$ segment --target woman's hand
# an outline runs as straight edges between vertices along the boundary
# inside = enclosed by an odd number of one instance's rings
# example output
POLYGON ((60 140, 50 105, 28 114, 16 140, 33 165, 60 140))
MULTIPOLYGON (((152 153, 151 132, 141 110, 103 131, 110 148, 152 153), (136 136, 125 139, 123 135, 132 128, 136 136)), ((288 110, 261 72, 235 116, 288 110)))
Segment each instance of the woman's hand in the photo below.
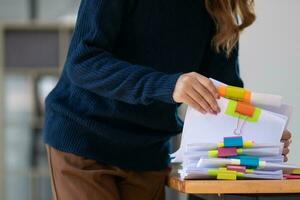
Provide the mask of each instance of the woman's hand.
POLYGON ((284 143, 284 147, 282 155, 283 153, 284 157, 284 162, 287 162, 288 158, 287 156, 289 152, 289 146, 291 143, 291 133, 287 130, 286 129, 283 133, 281 140, 282 143, 284 143))
POLYGON ((180 76, 177 81, 173 94, 173 98, 175 102, 180 103, 184 103, 192 107, 200 112, 204 114, 208 113, 216 114, 220 112, 220 109, 216 101, 219 97, 218 93, 215 86, 211 80, 195 72, 190 72, 192 73, 187 73, 180 76))

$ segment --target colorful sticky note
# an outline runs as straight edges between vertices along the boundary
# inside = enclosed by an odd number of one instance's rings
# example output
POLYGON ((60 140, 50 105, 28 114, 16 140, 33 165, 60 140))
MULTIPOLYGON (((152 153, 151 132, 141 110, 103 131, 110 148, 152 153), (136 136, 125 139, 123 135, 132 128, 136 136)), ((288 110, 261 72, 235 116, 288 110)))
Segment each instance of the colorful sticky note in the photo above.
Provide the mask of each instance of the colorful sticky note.
POLYGON ((237 148, 235 147, 231 147, 227 148, 218 148, 218 157, 226 157, 233 156, 237 156, 237 148))
POLYGON ((228 170, 232 170, 233 171, 245 173, 246 171, 246 167, 244 166, 228 165, 227 168, 228 170))
POLYGON ((243 140, 241 136, 236 136, 238 137, 224 137, 224 147, 242 147, 243 145, 243 140))
POLYGON ((235 173, 223 172, 219 172, 217 176, 217 179, 220 180, 236 180, 237 178, 237 174, 235 173))
POLYGON ((255 111, 255 107, 249 104, 248 104, 241 102, 237 102, 236 108, 235 112, 236 112, 245 116, 252 117, 255 111))
POLYGON ((240 165, 241 165, 253 168, 257 168, 259 165, 259 158, 254 156, 238 156, 238 157, 240 160, 240 165))
POLYGON ((292 174, 295 174, 300 175, 300 169, 294 169, 292 172, 292 174))

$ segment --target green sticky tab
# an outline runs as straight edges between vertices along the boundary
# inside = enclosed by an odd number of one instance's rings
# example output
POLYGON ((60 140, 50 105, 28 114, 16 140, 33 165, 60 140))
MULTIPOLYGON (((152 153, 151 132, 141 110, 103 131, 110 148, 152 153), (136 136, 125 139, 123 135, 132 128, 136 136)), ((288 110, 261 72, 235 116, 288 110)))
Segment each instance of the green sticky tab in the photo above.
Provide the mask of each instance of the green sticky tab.
POLYGON ((245 175, 245 174, 241 172, 237 172, 237 177, 244 177, 245 175))
POLYGON ((208 175, 211 176, 216 177, 218 173, 218 169, 208 169, 208 175))
POLYGON ((229 100, 228 103, 227 110, 226 108, 225 114, 226 114, 233 117, 238 118, 242 120, 244 120, 248 122, 257 122, 259 119, 261 113, 261 109, 256 107, 255 106, 255 110, 252 117, 246 116, 240 114, 235 112, 237 104, 237 102, 232 100, 229 100))
POLYGON ((243 153, 243 149, 239 148, 238 150, 237 148, 237 154, 242 154, 243 153))
POLYGON ((241 101, 244 99, 245 94, 246 90, 243 88, 236 87, 232 86, 227 86, 226 89, 226 97, 230 99, 241 101))
POLYGON ((213 157, 214 158, 218 157, 218 150, 211 150, 209 151, 208 152, 208 157, 213 157))
POLYGON ((246 173, 251 174, 254 172, 254 169, 246 169, 246 173))

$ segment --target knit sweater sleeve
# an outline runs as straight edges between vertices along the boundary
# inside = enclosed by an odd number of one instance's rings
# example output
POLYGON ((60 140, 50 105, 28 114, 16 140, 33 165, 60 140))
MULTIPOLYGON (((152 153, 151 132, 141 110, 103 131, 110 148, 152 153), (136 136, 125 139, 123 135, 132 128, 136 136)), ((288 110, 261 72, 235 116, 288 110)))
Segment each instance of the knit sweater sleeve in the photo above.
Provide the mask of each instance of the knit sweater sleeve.
POLYGON ((157 71, 150 67, 138 65, 117 58, 112 52, 113 48, 116 43, 118 35, 120 32, 122 23, 127 16, 130 10, 133 6, 133 0, 82 0, 79 11, 76 25, 73 37, 70 46, 65 67, 69 78, 73 84, 79 87, 90 91, 98 95, 110 98, 132 104, 148 104, 155 100, 175 104, 172 95, 176 82, 180 74, 168 74, 157 71))

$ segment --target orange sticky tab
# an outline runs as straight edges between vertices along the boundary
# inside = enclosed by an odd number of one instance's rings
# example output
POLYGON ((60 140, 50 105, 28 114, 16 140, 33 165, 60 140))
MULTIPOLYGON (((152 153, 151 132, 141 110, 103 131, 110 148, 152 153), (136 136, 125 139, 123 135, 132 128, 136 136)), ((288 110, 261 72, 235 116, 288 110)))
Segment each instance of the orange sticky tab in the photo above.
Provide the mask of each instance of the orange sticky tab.
POLYGON ((226 95, 226 87, 224 86, 218 86, 217 91, 218 89, 218 94, 223 97, 226 95))
POLYGON ((237 104, 235 112, 236 112, 243 115, 250 117, 252 117, 255 111, 255 107, 250 105, 243 102, 237 102, 237 104))
POLYGON ((251 92, 246 90, 245 94, 244 95, 244 102, 250 104, 251 102, 251 92))

